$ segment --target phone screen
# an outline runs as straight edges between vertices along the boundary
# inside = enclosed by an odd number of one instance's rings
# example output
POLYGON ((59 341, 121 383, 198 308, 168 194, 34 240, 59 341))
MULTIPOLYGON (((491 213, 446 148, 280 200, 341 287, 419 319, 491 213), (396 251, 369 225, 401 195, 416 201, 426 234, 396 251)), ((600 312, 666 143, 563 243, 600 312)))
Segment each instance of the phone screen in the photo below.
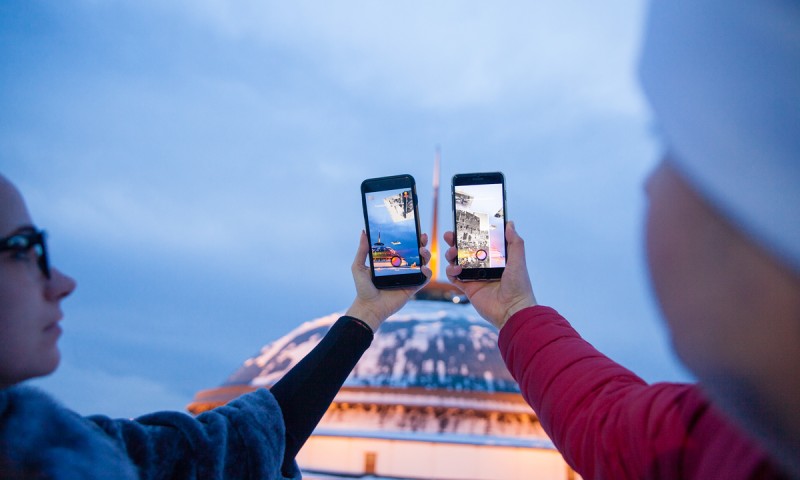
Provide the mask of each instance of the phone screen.
POLYGON ((367 180, 362 185, 363 204, 368 237, 370 244, 370 263, 372 271, 373 281, 378 287, 390 287, 421 284, 425 279, 422 269, 419 241, 419 226, 415 190, 410 175, 367 180), (397 188, 397 184, 409 184, 397 188))
POLYGON ((504 181, 501 173, 490 174, 462 174, 454 176, 453 185, 453 197, 455 228, 455 239, 458 252, 458 263, 463 269, 463 279, 491 279, 501 277, 506 262, 504 181))

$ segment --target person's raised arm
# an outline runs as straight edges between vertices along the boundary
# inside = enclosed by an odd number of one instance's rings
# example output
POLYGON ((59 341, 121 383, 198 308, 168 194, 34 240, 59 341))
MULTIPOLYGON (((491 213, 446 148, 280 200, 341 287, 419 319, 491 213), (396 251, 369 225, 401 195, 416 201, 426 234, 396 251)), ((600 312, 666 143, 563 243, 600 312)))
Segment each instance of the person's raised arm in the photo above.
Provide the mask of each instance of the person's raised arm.
MULTIPOLYGON (((89 417, 90 421, 105 432, 106 437, 127 453, 142 478, 152 479, 173 477, 207 479, 240 478, 278 478, 297 479, 301 476, 294 460, 298 452, 315 428, 358 360, 371 343, 374 331, 393 313, 400 309, 421 286, 397 290, 378 290, 372 284, 368 270, 364 266, 369 249, 366 236, 362 233, 352 270, 357 292, 352 306, 331 328, 320 343, 267 392, 261 389, 240 397, 228 404, 203 413, 195 418, 177 412, 158 412, 130 420, 117 420, 102 416, 89 417)), ((422 235, 420 253, 425 264, 430 260, 430 253, 425 247, 428 236, 422 235)), ((430 268, 422 267, 423 273, 430 279, 430 268)))
MULTIPOLYGON (((337 321, 316 347, 270 389, 280 405, 286 428, 286 445, 282 469, 286 475, 293 469, 295 457, 326 411, 351 371, 373 339, 373 334, 388 317, 403 307, 420 286, 397 289, 377 289, 372 282, 369 270, 365 265, 369 248, 366 234, 362 231, 357 251, 351 269, 356 288, 356 297, 346 314, 337 321)), ((424 265, 422 269, 425 276, 430 279, 431 271, 427 265, 431 253, 426 249, 427 235, 423 234, 420 241, 423 246, 420 250, 424 265)))
POLYGON ((492 282, 461 282, 455 277, 462 269, 454 264, 457 254, 451 232, 445 232, 445 241, 452 247, 446 252, 448 278, 463 290, 481 315, 500 329, 499 344, 501 354, 509 370, 519 385, 522 395, 535 411, 544 429, 569 464, 586 478, 715 478, 715 468, 732 464, 749 466, 739 473, 745 477, 749 471, 766 472, 762 454, 753 450, 740 432, 723 421, 696 386, 665 383, 650 385, 591 346, 552 308, 536 305, 526 268, 523 242, 510 222, 506 230, 508 242, 508 261, 501 280, 492 282), (729 440, 724 446, 707 440, 719 435, 729 440))
POLYGON ((448 264, 446 271, 449 280, 465 293, 480 315, 500 330, 512 315, 520 310, 537 304, 531 285, 526 265, 523 239, 517 234, 513 222, 507 222, 505 231, 507 242, 507 263, 500 281, 482 281, 466 282, 460 281, 456 276, 461 273, 462 267, 456 264, 457 250, 454 244, 454 236, 452 231, 445 232, 444 239, 450 247, 445 254, 448 264))
MULTIPOLYGON (((347 311, 345 315, 357 318, 368 324, 373 331, 377 330, 384 320, 404 306, 409 299, 420 289, 423 285, 404 288, 388 289, 377 289, 372 282, 369 267, 365 265, 370 248, 367 238, 366 233, 362 231, 356 256, 352 265, 351 269, 356 288, 356 297, 351 306, 347 311)), ((427 278, 431 278, 431 269, 427 266, 431 255, 426 247, 428 239, 427 234, 421 234, 421 241, 422 246, 420 250, 423 260, 422 272, 427 278)))

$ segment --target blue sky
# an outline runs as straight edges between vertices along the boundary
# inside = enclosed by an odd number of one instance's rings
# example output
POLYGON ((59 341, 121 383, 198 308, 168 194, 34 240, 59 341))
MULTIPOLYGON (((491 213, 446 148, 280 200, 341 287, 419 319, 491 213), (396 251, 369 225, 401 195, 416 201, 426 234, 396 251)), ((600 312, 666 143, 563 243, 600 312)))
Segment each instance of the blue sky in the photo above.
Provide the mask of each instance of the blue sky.
POLYGON ((659 147, 635 75, 644 4, 638 1, 583 2, 461 1, 387 3, 370 1, 311 2, 192 0, 67 0, 59 2, 8 0, 0 5, 0 170, 21 188, 35 220, 49 231, 53 262, 78 280, 78 289, 64 304, 63 363, 58 373, 38 383, 80 412, 131 416, 158 409, 182 409, 197 390, 216 386, 263 345, 306 321, 348 307, 354 295, 349 269, 363 224, 359 187, 364 178, 409 173, 417 179, 422 229, 430 231, 432 167, 436 146, 442 147, 441 231, 450 228, 449 179, 454 173, 501 170, 507 179, 508 215, 526 240, 528 261, 538 301, 558 308, 597 347, 650 381, 688 379, 673 357, 649 287, 642 249, 643 180, 658 158, 659 147), (307 253, 325 251, 327 262, 310 264, 307 253))

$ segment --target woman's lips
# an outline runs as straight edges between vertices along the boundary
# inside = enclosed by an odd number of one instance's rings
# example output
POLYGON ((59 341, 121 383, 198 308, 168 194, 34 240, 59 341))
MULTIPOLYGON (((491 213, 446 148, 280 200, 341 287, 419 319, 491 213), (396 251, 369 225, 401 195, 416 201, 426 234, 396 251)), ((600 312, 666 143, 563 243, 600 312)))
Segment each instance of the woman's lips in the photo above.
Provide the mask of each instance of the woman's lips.
POLYGON ((50 333, 54 334, 58 336, 62 333, 62 329, 60 325, 61 316, 59 316, 56 320, 46 326, 44 330, 45 333, 50 333))

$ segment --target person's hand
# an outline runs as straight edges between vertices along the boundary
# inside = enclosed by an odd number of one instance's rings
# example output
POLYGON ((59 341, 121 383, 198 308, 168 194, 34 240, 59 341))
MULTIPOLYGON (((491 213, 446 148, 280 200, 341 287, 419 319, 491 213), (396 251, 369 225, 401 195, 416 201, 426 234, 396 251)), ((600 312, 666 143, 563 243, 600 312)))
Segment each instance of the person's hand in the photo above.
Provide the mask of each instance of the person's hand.
MULTIPOLYGON (((387 289, 377 289, 372 282, 369 267, 365 264, 370 250, 366 234, 362 230, 357 252, 351 268, 356 288, 356 298, 345 314, 360 319, 369 325, 374 333, 386 319, 405 305, 408 300, 424 285, 403 288, 387 289)), ((420 239, 421 243, 420 254, 422 258, 422 272, 428 280, 431 276, 431 271, 428 265, 431 255, 426 247, 428 239, 427 234, 421 234, 420 239)))
POLYGON ((506 226, 507 254, 505 269, 500 281, 478 281, 464 282, 455 277, 462 272, 462 267, 456 264, 457 250, 454 245, 454 234, 450 231, 444 232, 444 240, 451 247, 446 251, 445 256, 449 264, 446 268, 446 273, 450 281, 465 293, 480 315, 499 329, 503 327, 509 318, 518 311, 524 308, 536 305, 536 301, 531 285, 526 265, 524 246, 524 241, 517 233, 512 222, 508 222, 506 226))

